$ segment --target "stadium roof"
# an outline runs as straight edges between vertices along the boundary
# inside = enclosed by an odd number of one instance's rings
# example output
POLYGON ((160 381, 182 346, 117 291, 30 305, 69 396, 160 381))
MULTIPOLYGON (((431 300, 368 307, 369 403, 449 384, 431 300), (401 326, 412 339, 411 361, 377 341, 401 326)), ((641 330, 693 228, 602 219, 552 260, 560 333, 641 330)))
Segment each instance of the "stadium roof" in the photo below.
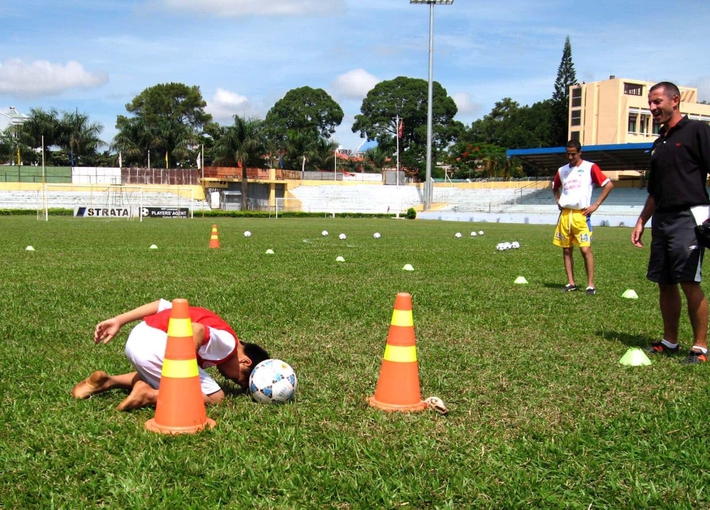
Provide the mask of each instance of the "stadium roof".
MULTIPOLYGON (((644 171, 648 169, 652 142, 644 143, 614 144, 583 146, 583 159, 597 163, 603 171, 632 170, 644 171)), ((526 149, 515 149, 506 151, 507 157, 517 157, 530 164, 552 174, 560 167, 567 164, 566 151, 565 147, 552 147, 548 148, 526 149)))

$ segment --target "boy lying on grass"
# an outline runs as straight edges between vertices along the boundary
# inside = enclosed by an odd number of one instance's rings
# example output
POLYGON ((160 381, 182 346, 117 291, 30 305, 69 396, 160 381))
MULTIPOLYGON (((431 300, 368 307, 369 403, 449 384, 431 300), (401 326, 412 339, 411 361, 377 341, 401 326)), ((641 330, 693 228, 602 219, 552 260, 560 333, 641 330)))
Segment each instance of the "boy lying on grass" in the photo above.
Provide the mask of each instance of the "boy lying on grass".
MULTIPOLYGON (((118 375, 110 375, 102 371, 96 371, 73 388, 72 395, 79 399, 85 399, 94 394, 117 388, 130 390, 129 395, 116 407, 120 412, 156 404, 167 340, 167 333, 172 302, 160 299, 99 323, 94 331, 94 342, 106 344, 117 334, 124 325, 137 320, 142 320, 130 332, 124 351, 136 371, 118 375)), ((203 308, 189 307, 202 393, 206 404, 219 404, 224 398, 224 392, 213 378, 204 370, 214 365, 223 376, 246 389, 251 372, 256 365, 270 356, 264 349, 253 343, 240 342, 231 327, 215 313, 203 308)))

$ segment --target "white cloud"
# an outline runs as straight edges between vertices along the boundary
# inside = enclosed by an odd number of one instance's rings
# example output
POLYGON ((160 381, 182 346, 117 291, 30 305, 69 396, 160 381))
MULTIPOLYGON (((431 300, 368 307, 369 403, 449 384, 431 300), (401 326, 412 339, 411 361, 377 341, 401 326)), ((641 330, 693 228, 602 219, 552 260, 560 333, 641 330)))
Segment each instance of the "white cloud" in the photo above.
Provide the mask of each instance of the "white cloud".
POLYGON ((380 80, 376 77, 370 74, 363 69, 359 68, 347 72, 338 76, 331 85, 337 94, 350 99, 363 99, 367 94, 380 80))
POLYGON ((477 115, 481 112, 482 108, 481 104, 475 102, 469 94, 461 92, 452 94, 452 98, 456 104, 458 109, 458 114, 466 116, 469 115, 477 115))
POLYGON ((108 76, 104 73, 94 73, 86 71, 81 63, 74 61, 68 61, 65 65, 53 63, 45 60, 38 60, 30 63, 26 63, 20 59, 8 59, 0 64, 0 92, 26 98, 60 94, 65 91, 76 88, 96 88, 108 82, 108 76))
POLYGON ((247 97, 238 94, 218 87, 212 99, 207 101, 207 105, 205 111, 211 114, 215 121, 231 123, 235 114, 246 118, 259 117, 257 110, 247 97))
POLYGON ((340 9, 344 6, 344 0, 301 0, 297 1, 291 0, 155 0, 151 3, 159 9, 181 12, 189 12, 228 18, 257 15, 266 16, 290 16, 333 12, 340 9))

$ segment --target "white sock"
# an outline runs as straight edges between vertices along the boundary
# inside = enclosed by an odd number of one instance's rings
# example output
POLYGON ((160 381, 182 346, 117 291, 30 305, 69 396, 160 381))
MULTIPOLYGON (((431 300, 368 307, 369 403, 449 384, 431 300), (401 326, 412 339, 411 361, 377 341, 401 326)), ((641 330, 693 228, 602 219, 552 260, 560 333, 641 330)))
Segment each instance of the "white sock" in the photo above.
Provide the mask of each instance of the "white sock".
POLYGON ((667 347, 671 348, 675 348, 678 346, 677 342, 675 343, 673 343, 665 339, 664 339, 660 342, 667 347))
POLYGON ((708 349, 703 347, 697 346, 694 345, 691 350, 697 351, 702 353, 703 354, 707 354, 708 349))

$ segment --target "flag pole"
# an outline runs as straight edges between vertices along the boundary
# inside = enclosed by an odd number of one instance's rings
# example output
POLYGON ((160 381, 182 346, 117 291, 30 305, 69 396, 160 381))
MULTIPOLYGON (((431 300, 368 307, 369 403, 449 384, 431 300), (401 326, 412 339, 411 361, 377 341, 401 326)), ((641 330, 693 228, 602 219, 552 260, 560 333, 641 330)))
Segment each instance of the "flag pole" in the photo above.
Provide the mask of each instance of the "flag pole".
POLYGON ((396 162, 396 185, 399 186, 399 180, 400 158, 400 146, 399 142, 400 138, 400 119, 397 113, 396 122, 396 142, 397 140, 396 148, 397 146, 396 155, 397 155, 396 162))
POLYGON ((204 144, 201 144, 200 164, 201 172, 201 183, 203 190, 204 199, 202 207, 202 217, 204 217, 204 203, 207 199, 206 193, 205 190, 206 190, 204 180, 204 144))
POLYGON ((48 215, 46 185, 45 161, 45 159, 44 136, 42 134, 42 171, 43 193, 43 203, 45 214, 45 221, 48 221, 48 215))

